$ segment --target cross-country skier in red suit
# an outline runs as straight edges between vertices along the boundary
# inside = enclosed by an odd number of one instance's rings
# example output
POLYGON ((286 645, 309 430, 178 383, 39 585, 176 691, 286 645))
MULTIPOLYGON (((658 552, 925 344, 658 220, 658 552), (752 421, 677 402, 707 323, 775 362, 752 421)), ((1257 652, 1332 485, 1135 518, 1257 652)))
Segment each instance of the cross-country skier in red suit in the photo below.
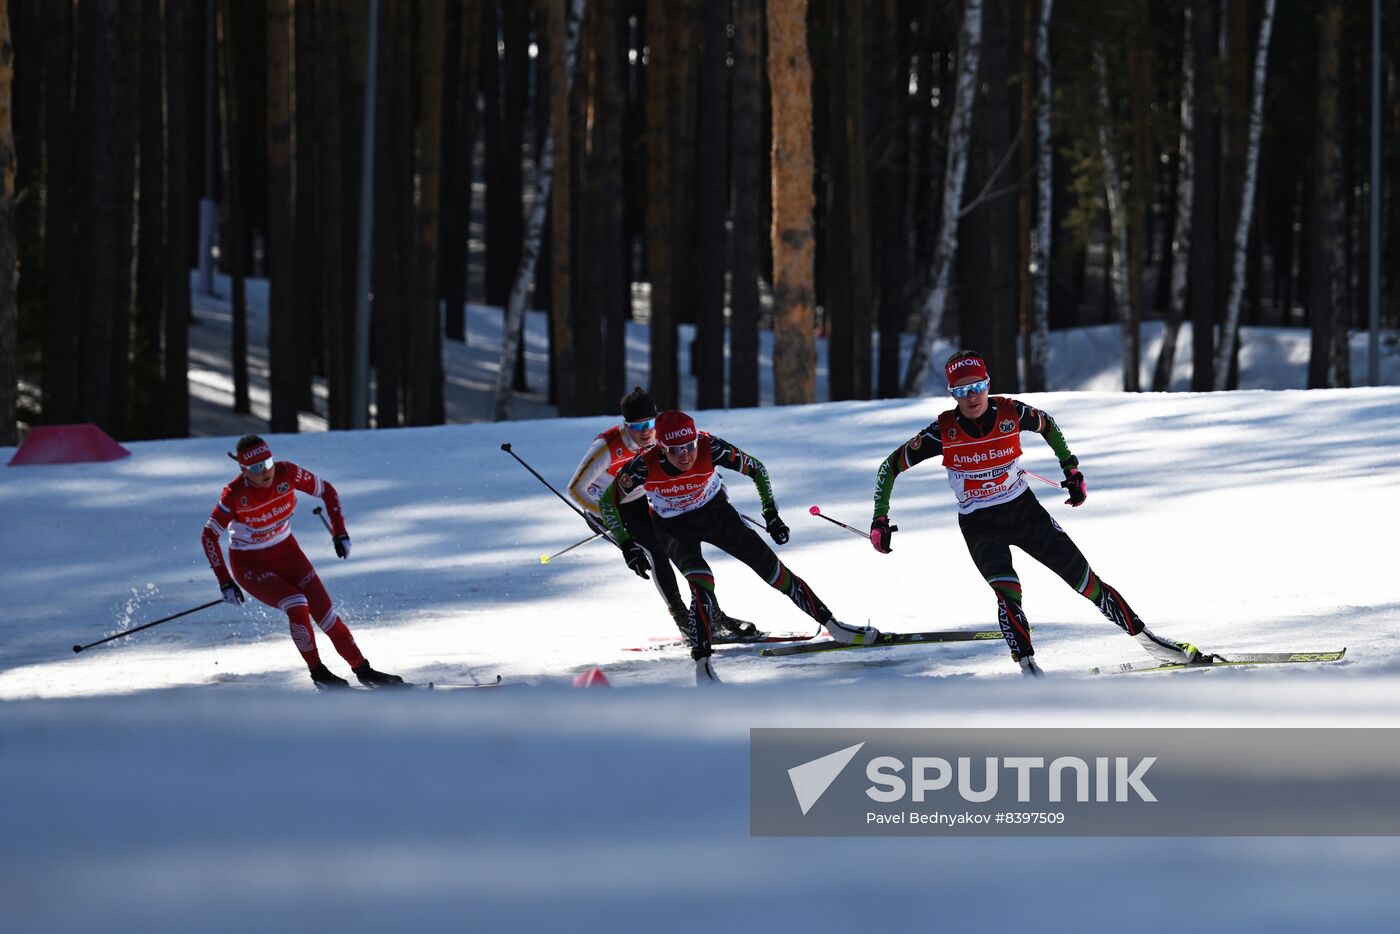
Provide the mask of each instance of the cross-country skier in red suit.
POLYGON ((1087 500, 1087 484, 1054 419, 1048 414, 1009 397, 989 397, 990 380, 984 358, 972 351, 960 351, 949 358, 945 367, 948 389, 957 404, 892 453, 878 470, 870 537, 875 550, 889 554, 893 531, 888 515, 893 484, 899 473, 940 454, 957 499, 960 527, 973 561, 997 597, 999 625, 1016 661, 1026 675, 1040 675, 1022 602, 1021 584, 1011 562, 1013 544, 1057 574, 1155 657, 1170 662, 1192 662, 1201 654, 1193 644, 1173 641, 1150 632, 1117 590, 1097 576, 1075 544, 1032 494, 1019 465, 1022 432, 1039 433, 1052 448, 1063 471, 1069 505, 1077 507, 1087 500))
POLYGON ((290 525, 299 492, 323 499, 330 520, 336 554, 343 559, 349 556, 351 545, 337 493, 331 484, 289 461, 274 462, 267 443, 255 434, 240 438, 235 454, 228 455, 240 464, 241 474, 225 487, 202 533, 203 550, 217 578, 226 603, 240 605, 246 599, 235 578, 257 599, 288 614, 292 639, 308 666, 317 689, 348 687, 348 682, 332 673, 320 660, 312 625, 313 621, 327 636, 362 684, 373 687, 403 685, 402 677, 375 670, 362 655, 348 627, 343 623, 318 575, 292 535, 290 525), (229 556, 232 572, 225 566, 220 541, 225 529, 231 533, 229 556))
POLYGON ((635 570, 647 567, 647 556, 629 535, 618 506, 636 489, 644 488, 653 512, 654 522, 670 557, 686 578, 691 588, 690 634, 697 684, 718 683, 711 664, 711 636, 722 613, 716 598, 713 572, 701 555, 701 542, 711 543, 747 565, 843 643, 867 645, 878 639, 878 631, 870 627, 852 627, 838 621, 804 581, 791 572, 753 530, 746 525, 729 502, 716 468, 723 467, 751 477, 760 496, 767 533, 779 546, 789 541, 789 529, 779 516, 765 466, 755 458, 722 439, 697 430, 694 421, 685 412, 663 411, 656 420, 657 445, 638 455, 622 468, 600 498, 601 513, 623 550, 626 563, 635 570))
MULTIPOLYGON (((621 402, 622 423, 596 435, 568 484, 569 495, 584 513, 591 528, 604 534, 609 530, 601 517, 600 498, 617 473, 638 454, 652 447, 656 442, 657 407, 650 394, 636 386, 621 402)), ((642 488, 638 487, 617 505, 630 537, 645 551, 649 562, 652 581, 664 601, 673 620, 684 636, 690 633, 689 609, 680 595, 670 560, 653 524, 647 499, 642 488)), ((735 640, 756 637, 758 633, 755 624, 723 616, 716 624, 716 635, 735 640)), ((636 572, 645 579, 646 568, 636 572)))

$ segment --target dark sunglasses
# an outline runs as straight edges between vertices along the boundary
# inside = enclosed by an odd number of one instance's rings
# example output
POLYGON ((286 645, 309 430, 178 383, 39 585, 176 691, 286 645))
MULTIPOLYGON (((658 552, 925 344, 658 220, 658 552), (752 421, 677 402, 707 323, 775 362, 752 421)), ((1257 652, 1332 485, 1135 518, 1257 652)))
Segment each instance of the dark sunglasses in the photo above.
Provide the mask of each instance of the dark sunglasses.
POLYGON ((634 432, 639 433, 655 429, 656 418, 654 416, 645 420, 633 422, 625 422, 625 427, 634 432))

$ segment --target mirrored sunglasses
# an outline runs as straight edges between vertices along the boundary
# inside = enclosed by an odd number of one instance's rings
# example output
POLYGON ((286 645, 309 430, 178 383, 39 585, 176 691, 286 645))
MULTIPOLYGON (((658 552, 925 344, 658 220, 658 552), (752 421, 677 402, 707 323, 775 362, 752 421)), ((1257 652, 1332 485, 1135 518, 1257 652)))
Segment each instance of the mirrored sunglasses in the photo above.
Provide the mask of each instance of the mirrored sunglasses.
POLYGON ((669 445, 665 448, 670 454, 678 456, 694 452, 697 448, 697 440, 692 440, 684 444, 678 445, 669 445))
POLYGON ((244 469, 249 475, 258 475, 273 468, 273 458, 268 458, 263 461, 248 465, 244 469))
POLYGON ((949 393, 956 398, 965 398, 977 394, 987 392, 990 384, 990 379, 984 379, 975 382, 953 387, 949 387, 949 393))
POLYGON ((633 422, 626 422, 625 427, 634 432, 639 433, 655 429, 656 418, 654 416, 645 420, 633 422))

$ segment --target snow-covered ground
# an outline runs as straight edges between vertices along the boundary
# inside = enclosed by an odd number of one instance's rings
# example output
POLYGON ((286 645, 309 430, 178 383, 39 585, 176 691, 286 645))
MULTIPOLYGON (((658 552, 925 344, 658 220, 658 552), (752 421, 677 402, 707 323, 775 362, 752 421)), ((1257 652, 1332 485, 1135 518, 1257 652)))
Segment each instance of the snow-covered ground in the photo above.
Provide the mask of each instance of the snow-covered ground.
MULTIPOLYGON (((197 542, 201 525, 230 471, 227 437, 129 444, 134 456, 114 463, 0 469, 0 900, 9 930, 357 930, 405 928, 507 930, 867 930, 890 925, 959 929, 1364 930, 1388 927, 1396 917, 1400 842, 1393 839, 753 838, 747 832, 748 729, 761 726, 1400 726, 1396 516, 1400 495, 1400 388, 1138 396, 1091 392, 1026 396, 1058 417, 1090 483, 1088 504, 1071 511, 1055 490, 1036 489, 1097 567, 1159 631, 1215 649, 1349 649, 1342 664, 1112 678, 1087 675, 1089 666, 1139 657, 1134 645, 1044 568, 1019 560, 1046 680, 1022 680, 1001 645, 973 644, 767 660, 744 648, 721 650, 725 689, 697 693, 685 652, 626 652, 672 630, 656 594, 601 543, 542 565, 538 559, 587 533, 565 507, 500 449, 502 441, 559 484, 605 418, 270 437, 275 453, 322 473, 340 488, 356 549, 341 563, 305 502, 294 527, 373 663, 419 680, 460 681, 503 674, 509 686, 497 690, 338 696, 315 695, 277 612, 216 607, 74 656, 71 647, 218 596, 197 542), (600 664, 613 690, 571 690, 572 676, 600 664)), ((810 504, 863 527, 879 460, 946 405, 932 399, 702 413, 699 423, 765 460, 794 536, 780 554, 840 615, 894 630, 992 625, 995 605, 966 555, 940 468, 928 463, 899 479, 892 516, 901 527, 891 556, 806 513, 810 504)), ((807 619, 735 561, 714 555, 724 606, 777 630, 804 629, 807 619)), ((742 512, 758 511, 751 483, 735 475, 728 485, 742 512)), ((1053 473, 1049 448, 1030 438, 1028 468, 1053 473)))
MULTIPOLYGON (((294 526, 370 660, 413 679, 459 682, 505 675, 500 690, 316 695, 278 613, 258 605, 213 608, 75 655, 70 648, 217 597, 198 535, 230 468, 231 436, 263 425, 219 414, 228 385, 215 352, 196 353, 196 422, 209 437, 128 445, 134 456, 114 463, 0 469, 0 930, 13 931, 480 930, 494 931, 1155 930, 1391 930, 1400 909, 1400 840, 1380 838, 769 838, 748 836, 748 730, 773 726, 1400 727, 1400 543, 1400 388, 1266 392, 1303 385, 1305 334, 1281 331, 1245 367, 1247 391, 1215 395, 1060 392, 1023 397, 1056 415, 1089 480, 1088 504, 1072 511, 1057 490, 1035 489, 1093 562, 1157 631, 1216 650, 1349 648, 1341 664, 1114 677, 1087 675, 1089 667, 1140 657, 1135 645, 1039 564, 1018 559, 1045 680, 1023 680, 1000 644, 965 644, 764 660, 747 647, 719 651, 724 688, 698 693, 685 651, 628 652, 674 630, 658 598, 606 544, 592 543, 543 566, 538 559, 586 535, 582 523, 502 450, 503 441, 559 486, 606 417, 268 437, 277 456, 318 471, 340 488, 355 548, 342 563, 304 500, 294 526), (599 664, 613 689, 573 690, 573 676, 599 664)), ((840 616, 892 630, 992 627, 996 606, 966 555, 941 467, 927 463, 898 480, 891 517, 901 526, 890 556, 806 512, 810 505, 864 528, 879 460, 947 405, 936 398, 699 413, 700 424, 765 460, 794 537, 779 553, 840 616)), ((449 410, 466 422, 486 412, 500 314, 476 308, 468 347, 449 348, 449 410)), ((1115 333, 1094 329, 1056 336, 1055 386, 1093 391, 1116 386, 1115 333)), ((775 630, 805 630, 808 620, 735 561, 712 552, 723 606, 775 630)), ((742 512, 759 511, 751 483, 731 474, 728 488, 742 512)), ((1049 448, 1029 437, 1027 468, 1054 475, 1049 448)), ((532 377, 543 387, 543 335, 532 317, 532 377)), ((550 414, 537 397, 517 404, 526 417, 550 414)), ((205 310, 204 340, 218 327, 217 312, 205 310)), ((1384 381, 1400 382, 1393 355, 1384 381)))

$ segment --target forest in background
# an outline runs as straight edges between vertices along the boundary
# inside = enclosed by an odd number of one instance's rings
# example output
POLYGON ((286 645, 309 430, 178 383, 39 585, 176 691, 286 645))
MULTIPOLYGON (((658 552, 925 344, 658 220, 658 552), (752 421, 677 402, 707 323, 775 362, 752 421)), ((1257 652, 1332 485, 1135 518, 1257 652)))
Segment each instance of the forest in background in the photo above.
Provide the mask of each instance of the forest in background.
POLYGON ((119 439, 187 436, 191 272, 207 257, 233 278, 235 407, 248 410, 242 279, 268 278, 272 431, 292 431, 324 378, 330 427, 428 425, 443 421, 441 342, 465 339, 466 301, 550 312, 550 396, 564 416, 612 412, 624 388, 624 323, 636 314, 649 320, 651 390, 663 406, 675 401, 682 366, 694 370, 701 408, 757 405, 758 330, 772 327, 777 401, 813 402, 814 333, 828 335, 831 399, 895 397, 914 384, 922 349, 939 333, 985 353, 1003 391, 1043 390, 1046 330, 1115 321, 1123 334, 1125 386, 1138 389, 1138 324, 1148 318, 1193 322, 1193 389, 1230 388, 1241 323, 1311 328, 1310 386, 1348 385, 1346 331, 1368 327, 1371 218, 1379 222, 1381 325, 1400 324, 1394 245, 1400 240, 1399 19, 1392 10, 1375 34, 1370 3, 1304 0, 731 0, 0 0, 0 268, 17 272, 0 277, 0 444, 15 444, 20 424, 95 422, 119 439), (1370 168, 1372 102, 1383 129, 1380 176, 1370 168), (692 359, 678 357, 678 324, 697 326, 692 359), (915 357, 901 372, 899 337, 917 334, 915 357), (1380 47, 1380 95, 1372 93, 1373 37, 1380 47), (369 353, 370 383, 355 358, 369 353))

